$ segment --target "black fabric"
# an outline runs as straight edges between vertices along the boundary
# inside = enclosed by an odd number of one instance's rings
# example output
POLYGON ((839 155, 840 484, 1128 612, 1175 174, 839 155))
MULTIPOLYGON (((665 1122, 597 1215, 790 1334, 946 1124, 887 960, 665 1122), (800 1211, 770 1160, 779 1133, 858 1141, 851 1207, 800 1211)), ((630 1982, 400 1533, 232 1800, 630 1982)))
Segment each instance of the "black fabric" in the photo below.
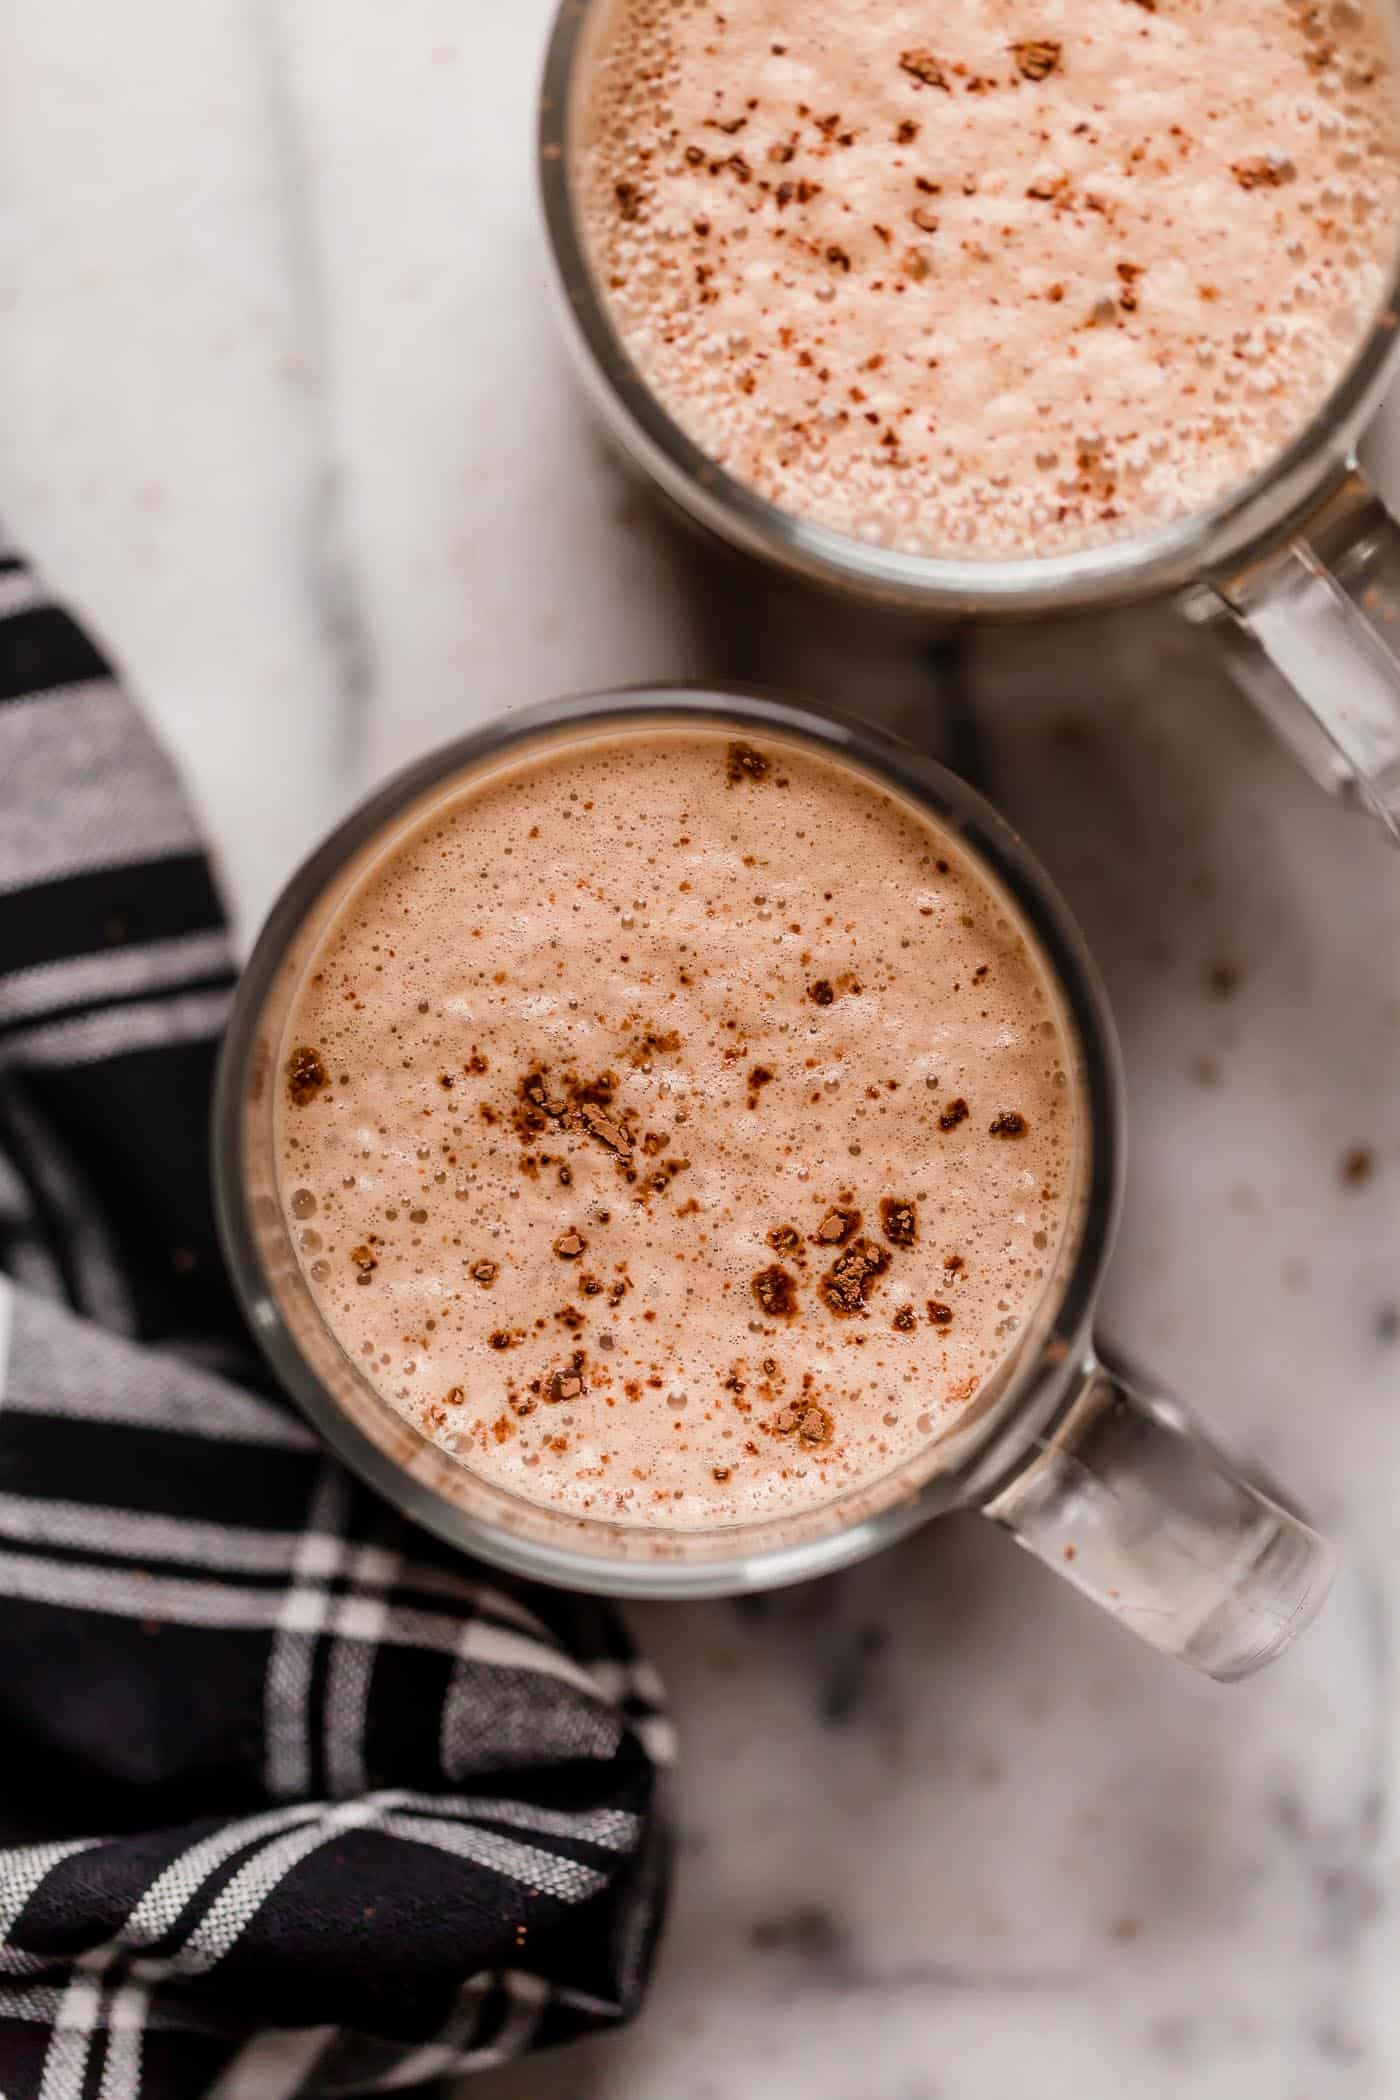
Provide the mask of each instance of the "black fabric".
POLYGON ((94 647, 13 555, 0 552, 0 1678, 0 2087, 5 2100, 237 2100, 410 2090, 627 2017, 641 1999, 663 1902, 656 1788, 670 1739, 655 1679, 604 1606, 487 1575, 409 1526, 332 1463, 256 1362, 219 1264, 209 1201, 206 1127, 212 1068, 232 980, 215 887, 168 767, 94 647))

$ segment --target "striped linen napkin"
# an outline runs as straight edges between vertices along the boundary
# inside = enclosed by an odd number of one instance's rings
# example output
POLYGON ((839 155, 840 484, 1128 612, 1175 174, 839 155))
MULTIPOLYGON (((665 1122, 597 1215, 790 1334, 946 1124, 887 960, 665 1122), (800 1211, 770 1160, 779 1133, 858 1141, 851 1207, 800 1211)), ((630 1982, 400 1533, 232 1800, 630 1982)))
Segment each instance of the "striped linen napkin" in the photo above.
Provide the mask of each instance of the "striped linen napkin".
POLYGON ((212 1070, 233 976, 212 875, 173 772, 94 644, 0 541, 0 1739, 0 2094, 7 2100, 257 2100, 414 2090, 629 2017, 643 1992, 662 1907, 665 1863, 656 1792, 670 1737, 654 1675, 604 1606, 484 1573, 404 1522, 342 1471, 265 1379, 224 1281, 211 1212, 205 1134, 212 1070))

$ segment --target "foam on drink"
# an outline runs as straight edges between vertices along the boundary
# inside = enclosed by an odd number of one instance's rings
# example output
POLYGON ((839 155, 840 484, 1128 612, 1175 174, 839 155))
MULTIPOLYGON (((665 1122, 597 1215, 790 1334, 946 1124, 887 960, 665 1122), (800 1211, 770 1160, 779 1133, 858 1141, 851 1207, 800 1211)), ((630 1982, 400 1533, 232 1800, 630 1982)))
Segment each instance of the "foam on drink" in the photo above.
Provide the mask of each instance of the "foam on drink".
POLYGON ((806 1510, 901 1464, 952 1424, 1014 1350, 1053 1266, 1073 1200, 1076 1108, 1068 1048, 1045 967, 1014 909, 949 833, 861 773, 784 744, 657 728, 579 740, 454 786, 359 881, 310 960, 282 1043, 276 1135, 283 1208, 316 1302, 349 1357, 422 1432, 503 1488, 579 1515, 684 1528, 806 1510))
POLYGON ((927 554, 1010 557, 1065 551, 1204 510, 1268 466, 1322 408, 1363 344, 1392 277, 1400 234, 1400 108, 1386 0, 901 0, 595 0, 573 173, 586 247, 618 332, 662 406, 708 456, 783 509, 869 541, 927 554))

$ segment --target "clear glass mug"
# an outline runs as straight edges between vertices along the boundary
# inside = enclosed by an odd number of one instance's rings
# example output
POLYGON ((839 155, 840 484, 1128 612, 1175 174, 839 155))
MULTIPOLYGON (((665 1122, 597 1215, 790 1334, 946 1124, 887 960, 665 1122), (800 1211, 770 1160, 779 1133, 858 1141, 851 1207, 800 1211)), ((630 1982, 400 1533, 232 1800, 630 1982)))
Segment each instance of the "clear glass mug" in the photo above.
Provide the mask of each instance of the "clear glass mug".
POLYGON ((561 702, 501 720, 413 764, 354 813, 294 875, 262 931, 239 987, 221 1059, 213 1128, 216 1201, 227 1261, 250 1324, 283 1382, 342 1458, 403 1511, 457 1546, 520 1574, 573 1588, 630 1597, 693 1598, 783 1585, 852 1563, 951 1508, 978 1508, 1149 1643, 1222 1680, 1242 1677, 1277 1655, 1314 1615, 1328 1591, 1333 1555, 1307 1525, 1238 1473, 1178 1408, 1102 1362, 1092 1342, 1092 1317, 1117 1218, 1123 1133, 1117 1043, 1091 961, 1065 908, 1019 838, 974 791, 934 762, 878 731, 739 692, 649 689, 561 702), (272 1112, 288 1013, 321 931, 374 862, 443 795, 470 778, 562 741, 646 733, 682 723, 705 733, 795 742, 865 774, 954 831, 1043 959, 1046 993, 1063 1029, 1076 1114, 1076 1164, 1064 1241, 1015 1350, 952 1425, 908 1462, 812 1511, 746 1524, 670 1532, 552 1510, 491 1486, 393 1410, 336 1342, 303 1278, 277 1191, 272 1112))
POLYGON ((587 68, 590 32, 609 0, 561 0, 545 65, 538 133, 544 214, 569 332, 587 388, 623 452, 692 520, 723 540, 809 582, 941 622, 1089 611, 1174 595, 1186 620, 1214 629, 1234 676, 1321 784, 1366 806, 1400 843, 1400 527, 1355 462, 1355 445, 1400 364, 1400 227, 1390 288, 1367 341, 1322 412, 1271 466, 1208 511, 1094 548, 1064 555, 1004 561, 934 559, 871 545, 785 513, 724 473, 687 438, 652 395, 615 332, 594 281, 577 220, 570 176, 572 126, 587 68))

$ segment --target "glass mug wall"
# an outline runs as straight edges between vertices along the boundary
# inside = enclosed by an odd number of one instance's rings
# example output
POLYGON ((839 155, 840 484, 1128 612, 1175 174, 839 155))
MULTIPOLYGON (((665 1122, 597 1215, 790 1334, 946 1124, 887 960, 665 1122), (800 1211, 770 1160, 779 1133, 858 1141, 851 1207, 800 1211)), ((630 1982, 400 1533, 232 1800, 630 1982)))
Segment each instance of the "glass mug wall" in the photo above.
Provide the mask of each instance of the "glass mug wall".
POLYGON ((251 1325, 284 1383, 341 1456, 399 1507, 454 1544, 518 1573, 575 1588, 634 1597, 680 1598, 749 1591, 821 1574, 859 1559, 945 1510, 980 1508, 1049 1566, 1150 1643, 1223 1680, 1244 1676, 1279 1653, 1320 1607, 1331 1575, 1331 1552, 1306 1525, 1233 1469, 1179 1409, 1100 1361, 1092 1340, 1093 1313, 1118 1214, 1122 1116, 1116 1042, 1092 967, 1068 914, 1018 838, 973 791, 928 759, 876 732, 745 694, 650 690, 573 700, 512 717, 416 763, 352 815, 295 874, 261 934, 238 991, 218 1079, 214 1136, 217 1207, 230 1267, 251 1325), (714 740, 719 757, 737 731, 769 752, 813 755, 953 838, 1033 958, 1062 1048, 1074 1130, 1061 1233, 1018 1332, 980 1388, 915 1449, 814 1505, 688 1529, 572 1512, 509 1491, 445 1449, 385 1399, 325 1320, 301 1268, 278 1178, 275 1102, 289 1058, 289 1019, 328 925, 393 850, 449 798, 539 757, 677 732, 714 740))
POLYGON ((1073 552, 1008 559, 943 559, 869 543, 778 508, 711 461, 666 412, 628 355, 593 276, 580 220, 576 155, 594 40, 613 0, 563 0, 545 68, 539 137, 545 218, 571 336, 589 390, 621 448, 690 518, 723 539, 808 581, 942 621, 1081 611, 1174 594, 1184 618, 1215 631, 1234 675, 1324 787, 1358 798, 1400 839, 1400 528, 1355 463, 1355 446, 1400 360, 1400 226, 1389 286, 1369 333, 1321 413, 1262 471, 1200 513, 1073 552))

